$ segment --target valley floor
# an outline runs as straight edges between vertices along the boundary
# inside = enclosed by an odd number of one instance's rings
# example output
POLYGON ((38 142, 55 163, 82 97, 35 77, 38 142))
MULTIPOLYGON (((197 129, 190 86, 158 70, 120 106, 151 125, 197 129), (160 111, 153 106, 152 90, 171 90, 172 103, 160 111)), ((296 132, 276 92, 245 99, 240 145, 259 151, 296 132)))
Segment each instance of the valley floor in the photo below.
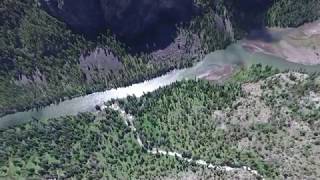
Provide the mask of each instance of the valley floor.
POLYGON ((252 52, 258 53, 262 53, 275 56, 286 59, 291 62, 308 65, 315 65, 320 64, 320 20, 312 23, 308 23, 298 28, 287 28, 283 29, 277 28, 271 28, 273 33, 268 34, 268 31, 266 36, 271 36, 269 40, 264 40, 259 38, 251 40, 245 40, 242 42, 244 47, 248 49, 252 52), (282 39, 277 39, 277 36, 282 36, 282 39))
POLYGON ((130 96, 125 99, 113 100, 107 102, 101 110, 93 114, 88 113, 47 120, 35 120, 26 124, 0 131, 0 177, 9 178, 69 178, 77 179, 86 178, 99 179, 103 177, 129 179, 183 179, 188 178, 207 179, 316 179, 320 177, 320 160, 318 155, 320 151, 319 133, 320 129, 320 78, 318 74, 307 74, 299 72, 286 72, 280 73, 276 69, 256 65, 248 69, 239 72, 223 84, 215 84, 202 80, 191 80, 179 82, 144 95, 139 98, 130 96))

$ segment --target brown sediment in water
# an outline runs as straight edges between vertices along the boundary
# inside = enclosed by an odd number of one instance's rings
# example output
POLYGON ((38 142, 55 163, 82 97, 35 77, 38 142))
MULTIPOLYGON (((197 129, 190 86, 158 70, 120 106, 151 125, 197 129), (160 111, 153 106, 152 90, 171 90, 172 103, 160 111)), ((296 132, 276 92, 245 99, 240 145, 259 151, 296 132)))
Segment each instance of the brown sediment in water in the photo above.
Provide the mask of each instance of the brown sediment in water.
POLYGON ((251 53, 259 53, 270 54, 272 55, 277 53, 275 49, 271 44, 267 43, 257 40, 244 40, 242 43, 242 47, 244 48, 251 53))
POLYGON ((234 69, 232 65, 223 65, 216 69, 213 69, 209 70, 203 74, 198 76, 199 78, 207 80, 212 81, 220 80, 228 77, 233 73, 234 69))
POLYGON ((270 34, 275 33, 281 33, 281 38, 276 41, 266 41, 262 39, 258 39, 252 40, 248 39, 241 41, 242 47, 246 49, 249 53, 261 53, 276 56, 287 60, 288 61, 301 64, 310 65, 315 65, 320 64, 320 20, 315 22, 306 24, 296 29, 288 29, 270 28, 269 30, 270 34))

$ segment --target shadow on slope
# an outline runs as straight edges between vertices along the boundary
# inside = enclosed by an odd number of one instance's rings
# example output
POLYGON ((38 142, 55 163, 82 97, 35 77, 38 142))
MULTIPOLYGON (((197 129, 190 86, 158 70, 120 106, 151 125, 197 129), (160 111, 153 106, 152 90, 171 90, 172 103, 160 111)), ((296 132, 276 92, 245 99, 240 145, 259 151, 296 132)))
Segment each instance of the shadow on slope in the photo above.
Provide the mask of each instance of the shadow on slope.
POLYGON ((167 47, 173 41, 176 36, 176 25, 182 23, 190 21, 193 15, 197 14, 198 10, 195 6, 192 0, 169 0, 165 1, 161 0, 91 0, 70 0, 66 1, 56 0, 41 0, 42 7, 50 14, 69 25, 73 31, 83 34, 88 38, 95 39, 99 33, 101 33, 109 29, 134 52, 148 52, 167 47))

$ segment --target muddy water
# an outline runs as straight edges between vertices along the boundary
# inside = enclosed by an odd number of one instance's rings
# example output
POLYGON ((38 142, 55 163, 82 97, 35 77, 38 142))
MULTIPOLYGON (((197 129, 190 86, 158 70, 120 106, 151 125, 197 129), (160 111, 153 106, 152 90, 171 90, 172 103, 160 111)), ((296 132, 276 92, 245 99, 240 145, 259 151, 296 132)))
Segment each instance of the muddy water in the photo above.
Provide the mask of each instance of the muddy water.
MULTIPOLYGON (((168 73, 164 75, 145 82, 134 84, 128 87, 126 87, 99 92, 65 101, 57 105, 51 105, 37 111, 34 110, 12 114, 0 118, 0 128, 5 128, 27 122, 33 119, 44 119, 55 118, 68 115, 75 115, 82 112, 90 112, 95 111, 95 105, 101 105, 105 102, 113 98, 123 98, 130 95, 142 96, 144 93, 151 92, 161 87, 169 85, 174 82, 187 78, 187 79, 194 78, 205 77, 213 73, 221 71, 222 68, 229 69, 224 67, 232 67, 231 69, 241 66, 251 66, 249 65, 260 63, 264 65, 270 65, 280 69, 280 70, 295 69, 293 70, 303 69, 312 72, 320 72, 320 65, 304 65, 288 61, 286 57, 279 56, 279 54, 272 54, 272 50, 267 52, 262 48, 262 50, 257 50, 256 43, 258 41, 266 43, 273 44, 287 38, 288 31, 293 32, 296 30, 295 29, 278 30, 268 30, 267 34, 271 37, 265 38, 262 34, 260 39, 259 34, 255 38, 257 39, 245 39, 231 45, 224 50, 216 51, 207 55, 202 61, 187 69, 177 70, 168 73)), ((309 39, 312 40, 317 36, 310 36, 309 39)), ((303 32, 301 36, 306 36, 303 32)), ((296 37, 300 34, 296 33, 296 37)), ((298 27, 296 31, 300 30, 298 27)), ((301 46, 305 46, 302 43, 301 46)))

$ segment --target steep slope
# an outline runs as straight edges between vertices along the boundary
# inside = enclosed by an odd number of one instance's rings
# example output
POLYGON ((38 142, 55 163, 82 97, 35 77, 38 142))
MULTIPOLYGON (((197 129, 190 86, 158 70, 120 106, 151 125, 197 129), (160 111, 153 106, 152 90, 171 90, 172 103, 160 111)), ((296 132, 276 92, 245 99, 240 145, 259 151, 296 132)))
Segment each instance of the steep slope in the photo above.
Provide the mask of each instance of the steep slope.
POLYGON ((193 19, 198 27, 202 27, 200 30, 190 26, 179 27, 175 33, 177 34, 172 43, 163 49, 147 54, 132 55, 127 52, 127 48, 122 44, 107 30, 93 42, 69 30, 66 24, 56 20, 41 9, 35 1, 14 1, 6 0, 1 2, 1 11, 5 12, 2 18, 0 42, 1 60, 0 114, 3 114, 46 105, 64 98, 70 97, 105 89, 127 85, 153 77, 173 69, 185 67, 200 59, 202 46, 206 46, 206 41, 218 39, 215 44, 211 44, 208 50, 222 48, 226 45, 230 36, 219 30, 209 18, 203 24, 201 19, 193 19), (206 36, 198 37, 203 28, 215 36, 208 38, 206 36))
POLYGON ((272 6, 268 11, 267 16, 267 23, 271 26, 280 26, 284 27, 293 26, 298 26, 303 24, 304 23, 316 20, 320 17, 320 2, 317 0, 294 0, 296 1, 288 0, 274 0, 274 2, 272 6))
MULTIPOLYGON (((0 4, 1 17, 0 18, 0 115, 42 106, 59 101, 63 99, 110 88, 128 85, 132 83, 148 79, 164 73, 175 68, 187 67, 200 60, 206 53, 226 47, 232 40, 243 37, 249 28, 262 26, 267 22, 272 25, 282 25, 287 17, 292 17, 291 11, 281 14, 279 1, 250 0, 243 4, 235 1, 214 0, 183 1, 179 0, 157 1, 146 0, 134 1, 122 1, 99 0, 87 1, 81 0, 76 2, 59 0, 42 1, 2 0, 0 4), (280 14, 279 23, 273 23, 271 14, 280 14), (269 11, 269 16, 264 15, 269 11), (269 17, 268 21, 264 17, 269 17)), ((294 25, 317 18, 318 14, 313 14, 312 18, 292 19, 288 25, 294 25)), ((307 4, 299 3, 299 7, 308 8, 317 2, 309 0, 307 4)), ((286 3, 287 9, 292 9, 293 3, 286 3)))
POLYGON ((68 24, 71 28, 77 32, 81 32, 90 37, 98 36, 96 35, 100 32, 104 32, 106 29, 110 29, 120 39, 133 49, 138 50, 148 50, 146 46, 157 46, 152 49, 158 48, 157 49, 166 47, 171 42, 176 35, 176 25, 185 22, 189 22, 196 13, 196 8, 192 0, 170 0, 166 1, 156 0, 141 0, 137 1, 131 0, 127 0, 111 1, 113 0, 75 1, 70 0, 68 1, 54 0, 46 1, 42 0, 41 3, 48 12, 54 16, 68 24))

